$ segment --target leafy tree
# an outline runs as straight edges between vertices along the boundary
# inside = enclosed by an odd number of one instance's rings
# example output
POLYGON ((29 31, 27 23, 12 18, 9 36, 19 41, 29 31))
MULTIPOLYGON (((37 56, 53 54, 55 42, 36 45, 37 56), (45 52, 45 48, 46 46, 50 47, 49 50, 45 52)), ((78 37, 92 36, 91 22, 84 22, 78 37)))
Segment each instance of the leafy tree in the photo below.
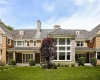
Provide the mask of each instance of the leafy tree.
POLYGON ((50 66, 52 60, 53 60, 56 55, 56 52, 54 43, 54 39, 49 37, 48 37, 44 39, 43 39, 40 50, 41 55, 42 59, 43 61, 44 59, 46 66, 47 64, 47 68, 50 68, 51 64, 50 66))
POLYGON ((1 24, 9 30, 12 31, 13 29, 13 27, 9 26, 8 26, 3 22, 0 20, 0 24, 1 24))

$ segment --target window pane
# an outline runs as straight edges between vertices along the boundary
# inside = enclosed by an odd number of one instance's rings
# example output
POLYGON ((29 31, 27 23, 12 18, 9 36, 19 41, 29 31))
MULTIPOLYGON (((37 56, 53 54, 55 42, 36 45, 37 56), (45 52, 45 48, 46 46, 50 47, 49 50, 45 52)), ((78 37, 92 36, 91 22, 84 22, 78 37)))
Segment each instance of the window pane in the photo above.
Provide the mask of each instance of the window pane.
POLYGON ((29 46, 29 41, 27 41, 27 46, 29 46))
POLYGON ((57 38, 54 38, 54 44, 57 45, 57 38))
POLYGON ((59 47, 59 51, 65 51, 65 47, 59 47))
POLYGON ((65 60, 65 52, 59 52, 59 60, 65 60))
POLYGON ((67 52, 67 60, 70 60, 70 52, 67 52))
POLYGON ((33 54, 31 54, 31 59, 33 59, 33 54))
POLYGON ((67 38, 67 45, 70 45, 70 38, 67 38))
POLYGON ((77 41, 76 44, 76 46, 80 46, 80 41, 77 41))
POLYGON ((34 46, 36 46, 36 41, 34 41, 34 46))
POLYGON ((97 52, 97 59, 100 59, 100 52, 97 52))
POLYGON ((70 51, 70 47, 67 47, 67 51, 70 51))
POLYGON ((63 38, 59 38, 59 45, 65 45, 65 39, 63 38))

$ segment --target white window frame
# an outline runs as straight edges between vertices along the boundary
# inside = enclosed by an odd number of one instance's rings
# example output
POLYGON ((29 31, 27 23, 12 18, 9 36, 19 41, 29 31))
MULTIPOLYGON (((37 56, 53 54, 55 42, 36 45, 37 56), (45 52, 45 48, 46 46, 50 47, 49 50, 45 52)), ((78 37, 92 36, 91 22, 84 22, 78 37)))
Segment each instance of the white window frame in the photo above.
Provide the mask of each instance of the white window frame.
POLYGON ((79 47, 85 47, 85 41, 80 41, 76 41, 76 46, 79 47), (79 45, 80 46, 77 46, 77 42, 80 42, 79 45), (82 42, 83 42, 83 46, 81 46, 81 42, 82 42))
POLYGON ((24 31, 20 31, 20 35, 23 35, 24 33, 24 31))
POLYGON ((0 36, 0 44, 2 44, 2 36, 0 36))
POLYGON ((24 47, 25 45, 25 41, 23 40, 16 40, 16 45, 14 46, 20 47, 24 47), (20 41, 24 42, 24 46, 23 44, 21 45, 17 45, 18 43, 18 41, 20 41))
POLYGON ((71 61, 71 38, 65 38, 65 45, 59 45, 59 38, 57 38, 57 43, 56 48, 57 46, 57 60, 52 60, 55 61, 71 61), (59 52, 65 52, 65 60, 59 60, 59 52), (67 60, 67 52, 70 52, 70 60, 67 60), (60 50, 59 51, 59 47, 65 47, 65 50, 64 51, 60 50), (70 45, 67 45, 67 39, 70 39, 70 45), (70 50, 67 50, 67 47, 70 47, 70 50))
POLYGON ((31 41, 26 41, 26 45, 28 47, 30 46, 30 42, 31 41), (29 42, 29 46, 28 45, 28 43, 27 42, 29 42))
POLYGON ((37 43, 35 39, 33 42, 33 46, 35 47, 36 47, 37 43), (36 42, 35 46, 34 46, 34 42, 36 42))
POLYGON ((11 39, 9 38, 7 38, 7 44, 10 45, 11 45, 11 39), (10 40, 10 43, 8 43, 8 40, 10 40))

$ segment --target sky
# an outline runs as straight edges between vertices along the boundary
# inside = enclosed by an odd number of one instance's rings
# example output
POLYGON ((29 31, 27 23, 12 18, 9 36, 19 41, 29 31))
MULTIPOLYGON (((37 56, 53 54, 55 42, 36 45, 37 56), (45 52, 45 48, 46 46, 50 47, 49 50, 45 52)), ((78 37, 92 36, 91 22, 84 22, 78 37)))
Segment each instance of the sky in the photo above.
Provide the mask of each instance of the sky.
POLYGON ((37 20, 40 20, 41 22, 41 28, 44 29, 53 29, 54 27, 54 25, 60 25, 62 29, 80 29, 91 30, 95 27, 100 24, 100 0, 0 0, 0 18, 6 25, 10 25, 11 26, 15 29, 36 29, 37 27, 37 20))

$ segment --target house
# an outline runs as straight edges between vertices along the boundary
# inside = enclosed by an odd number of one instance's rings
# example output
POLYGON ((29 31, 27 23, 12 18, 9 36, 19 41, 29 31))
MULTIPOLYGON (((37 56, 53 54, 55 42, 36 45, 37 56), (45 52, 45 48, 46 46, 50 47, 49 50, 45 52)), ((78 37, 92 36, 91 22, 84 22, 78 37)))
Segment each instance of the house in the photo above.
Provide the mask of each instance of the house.
POLYGON ((85 63, 89 63, 91 62, 91 58, 96 58, 97 60, 97 64, 100 64, 100 25, 96 26, 95 28, 90 31, 84 30, 64 29, 60 29, 62 28, 58 25, 56 25, 55 24, 54 29, 41 29, 41 23, 39 19, 37 22, 37 29, 22 29, 10 31, 6 29, 3 25, 0 24, 0 60, 1 60, 5 63, 10 63, 8 62, 12 59, 16 60, 17 63, 24 63, 29 61, 29 59, 35 59, 36 63, 40 63, 41 59, 40 51, 39 51, 41 44, 42 40, 48 36, 53 37, 55 41, 57 54, 55 55, 57 55, 53 61, 56 62, 69 62, 67 63, 73 62, 77 62, 79 57, 83 56, 86 57, 85 63))

